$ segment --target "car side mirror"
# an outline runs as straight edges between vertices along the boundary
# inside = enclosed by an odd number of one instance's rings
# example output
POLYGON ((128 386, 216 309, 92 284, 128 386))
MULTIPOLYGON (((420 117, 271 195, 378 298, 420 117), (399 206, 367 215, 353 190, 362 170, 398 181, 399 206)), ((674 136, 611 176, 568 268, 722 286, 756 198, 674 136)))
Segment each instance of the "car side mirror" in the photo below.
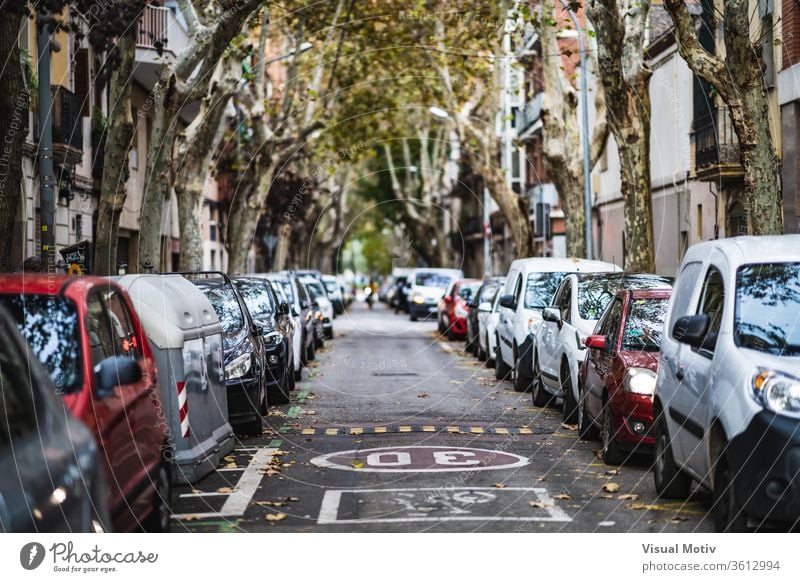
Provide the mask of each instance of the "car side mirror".
POLYGON ((311 307, 316 310, 318 310, 320 307, 319 302, 315 300, 311 303, 311 307))
POLYGON ((542 316, 543 320, 557 324, 560 329, 563 323, 560 311, 557 307, 547 307, 543 309, 542 316))
POLYGON ((291 309, 288 303, 284 301, 279 304, 278 309, 278 314, 281 315, 288 315, 291 313, 291 309))
POLYGON ((678 319, 675 323, 672 330, 672 335, 676 341, 698 348, 702 346, 707 335, 710 320, 708 316, 704 314, 697 314, 699 315, 684 316, 678 319))
POLYGON ((606 348, 606 337, 602 335, 590 335, 585 341, 585 346, 590 349, 605 350, 606 348))
POLYGON ((94 368, 95 378, 95 394, 97 398, 102 399, 113 395, 116 387, 138 383, 142 378, 142 371, 139 362, 132 358, 126 357, 118 356, 104 359, 94 368))
POLYGON ((491 312, 492 308, 492 306, 490 302, 481 302, 477 307, 479 312, 483 312, 486 313, 491 312))
POLYGON ((510 309, 515 310, 517 306, 515 296, 511 294, 509 294, 501 297, 499 302, 500 306, 510 309))

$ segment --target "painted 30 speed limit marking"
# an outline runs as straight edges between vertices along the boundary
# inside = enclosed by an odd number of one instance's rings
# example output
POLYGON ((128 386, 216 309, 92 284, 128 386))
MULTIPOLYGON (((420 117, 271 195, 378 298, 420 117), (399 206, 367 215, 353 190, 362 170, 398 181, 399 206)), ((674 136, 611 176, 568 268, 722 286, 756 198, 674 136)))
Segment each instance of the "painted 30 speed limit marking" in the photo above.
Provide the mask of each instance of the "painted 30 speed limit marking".
POLYGON ((320 467, 357 471, 365 471, 389 473, 406 472, 443 472, 506 469, 525 466, 530 462, 528 458, 504 451, 470 448, 413 445, 354 450, 330 453, 312 459, 311 463, 320 467))

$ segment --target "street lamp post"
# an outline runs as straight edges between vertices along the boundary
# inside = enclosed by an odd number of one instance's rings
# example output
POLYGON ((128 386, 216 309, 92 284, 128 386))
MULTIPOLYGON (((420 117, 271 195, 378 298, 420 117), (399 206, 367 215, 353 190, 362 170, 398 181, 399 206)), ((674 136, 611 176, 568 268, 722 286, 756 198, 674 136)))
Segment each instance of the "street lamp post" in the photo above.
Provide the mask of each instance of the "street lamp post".
POLYGON ((569 15, 577 32, 580 60, 582 126, 583 167, 584 183, 584 218, 585 222, 584 229, 586 256, 589 259, 593 258, 592 221, 591 196, 590 173, 589 117, 588 100, 587 59, 583 36, 578 21, 574 12, 568 5, 566 0, 560 0, 563 8, 569 15))

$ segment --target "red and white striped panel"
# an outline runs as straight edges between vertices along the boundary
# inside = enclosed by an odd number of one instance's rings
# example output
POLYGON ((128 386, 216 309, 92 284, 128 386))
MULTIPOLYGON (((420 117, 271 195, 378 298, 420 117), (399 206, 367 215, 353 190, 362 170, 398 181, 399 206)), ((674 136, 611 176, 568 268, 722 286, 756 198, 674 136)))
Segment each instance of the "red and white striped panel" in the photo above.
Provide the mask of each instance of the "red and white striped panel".
POLYGON ((178 401, 181 430, 181 434, 183 438, 188 438, 190 434, 190 431, 188 415, 188 411, 187 392, 185 382, 177 382, 178 401))

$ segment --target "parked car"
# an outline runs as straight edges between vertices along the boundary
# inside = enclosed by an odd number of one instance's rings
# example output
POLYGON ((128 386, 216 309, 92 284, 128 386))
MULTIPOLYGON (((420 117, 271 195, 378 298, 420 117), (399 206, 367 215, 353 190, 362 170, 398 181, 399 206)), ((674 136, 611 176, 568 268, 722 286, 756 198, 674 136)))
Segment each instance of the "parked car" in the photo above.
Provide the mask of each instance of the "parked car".
POLYGON ((265 279, 269 284, 275 294, 279 305, 286 304, 286 308, 279 309, 278 315, 278 319, 282 321, 282 325, 290 330, 294 382, 293 389, 297 382, 302 379, 303 358, 302 333, 302 326, 294 315, 292 304, 285 292, 283 287, 280 282, 275 280, 265 279))
POLYGON ((409 309, 408 292, 408 280, 406 276, 399 276, 395 278, 392 288, 387 292, 387 300, 390 307, 395 310, 395 313, 408 313, 409 309))
POLYGON ((262 416, 267 410, 267 389, 266 358, 260 334, 250 315, 240 294, 226 274, 219 272, 196 272, 183 274, 203 291, 217 314, 223 329, 223 352, 229 419, 234 428, 247 435, 260 435, 262 431, 262 416))
MULTIPOLYGON (((592 332, 606 307, 620 289, 669 288, 672 280, 655 275, 611 273, 582 273, 565 275, 553 299, 552 304, 542 311, 542 320, 533 324, 532 377, 528 378, 518 370, 516 382, 532 383, 534 406, 543 406, 557 397, 563 398, 563 412, 565 423, 577 423, 578 405, 578 370, 586 355, 585 340, 592 332)), ((524 371, 528 366, 520 366, 524 371)))
POLYGON ((301 362, 304 366, 315 359, 315 332, 316 322, 313 311, 311 301, 305 286, 300 283, 296 275, 287 271, 277 273, 271 273, 264 275, 267 279, 280 284, 289 301, 296 330, 299 334, 299 338, 295 336, 295 357, 299 356, 301 362))
POLYGON ((5 309, 0 307, 0 435, 0 532, 58 532, 69 533, 102 531, 110 528, 105 480, 97 445, 89 429, 73 417, 56 394, 57 388, 22 337, 5 309))
POLYGON ((620 271, 620 268, 610 263, 578 259, 544 258, 516 259, 511 266, 500 299, 499 306, 500 320, 497 326, 496 339, 497 345, 495 375, 498 380, 507 379, 511 374, 512 370, 516 372, 515 391, 525 391, 530 389, 533 377, 532 360, 533 331, 536 323, 542 320, 542 310, 551 304, 553 296, 563 278, 570 273, 607 272, 620 271))
MULTIPOLYGON (((486 366, 489 368, 494 368, 496 364, 497 342, 497 326, 500 320, 499 307, 499 301, 501 297, 502 286, 495 295, 490 311, 482 311, 483 318, 479 318, 479 340, 480 344, 479 353, 484 355, 486 360, 486 366)), ((485 310, 487 306, 483 303, 483 309, 485 310)))
POLYGON ((505 284, 505 277, 492 277, 484 280, 467 305, 468 309, 467 321, 466 344, 466 350, 469 352, 474 352, 480 361, 485 361, 486 357, 485 352, 482 352, 479 339, 481 318, 487 319, 492 309, 492 304, 500 288, 505 284))
POLYGON ((624 462, 631 452, 650 452, 653 444, 653 400, 662 332, 670 294, 670 289, 625 289, 619 291, 607 307, 593 332, 586 340, 587 355, 579 371, 578 423, 580 438, 593 439, 601 435, 603 460, 611 466, 624 462))
POLYGON ((332 275, 323 275, 322 280, 328 296, 332 304, 334 317, 343 314, 345 310, 343 295, 341 288, 338 283, 336 276, 332 275))
POLYGON ((689 494, 692 479, 712 491, 714 522, 719 531, 739 531, 774 523, 792 527, 800 518, 800 488, 798 456, 800 449, 800 326, 796 323, 800 312, 800 235, 741 237, 703 242, 688 249, 682 261, 666 320, 655 392, 655 488, 663 498, 683 498, 689 494))
POLYGON ((228 419, 227 393, 224 374, 222 326, 211 304, 202 291, 180 275, 131 274, 114 278, 127 292, 138 315, 148 339, 158 367, 164 420, 168 425, 173 454, 172 465, 174 483, 195 483, 216 469, 223 458, 233 450, 236 438, 228 419))
POLYGON ((167 531, 170 525, 171 465, 171 446, 167 439, 166 426, 157 416, 161 401, 155 361, 143 329, 126 293, 118 284, 106 278, 27 273, 0 277, 0 301, 10 312, 24 338, 50 375, 67 408, 90 429, 98 445, 104 465, 112 528, 120 533, 143 528, 152 531, 167 531))
POLYGON ((267 378, 267 405, 285 404, 289 402, 289 393, 295 386, 292 341, 292 330, 284 319, 278 316, 288 314, 289 308, 288 303, 279 303, 270 283, 266 279, 249 277, 236 277, 234 282, 261 337, 266 365, 265 370, 267 378))
POLYGON ((444 295, 449 284, 456 279, 463 279, 463 271, 454 269, 420 268, 411 270, 408 275, 406 291, 410 320, 415 322, 420 318, 425 318, 435 313, 439 302, 444 295))
POLYGON ((312 305, 318 313, 322 316, 321 321, 322 333, 318 335, 317 347, 321 348, 324 344, 325 338, 333 338, 334 333, 333 328, 334 309, 332 303, 329 298, 324 284, 318 279, 306 276, 301 276, 300 280, 305 286, 311 299, 312 305))
POLYGON ((467 329, 468 304, 481 285, 480 280, 472 279, 458 279, 451 282, 438 306, 439 331, 446 334, 448 339, 452 341, 465 338, 467 329))

